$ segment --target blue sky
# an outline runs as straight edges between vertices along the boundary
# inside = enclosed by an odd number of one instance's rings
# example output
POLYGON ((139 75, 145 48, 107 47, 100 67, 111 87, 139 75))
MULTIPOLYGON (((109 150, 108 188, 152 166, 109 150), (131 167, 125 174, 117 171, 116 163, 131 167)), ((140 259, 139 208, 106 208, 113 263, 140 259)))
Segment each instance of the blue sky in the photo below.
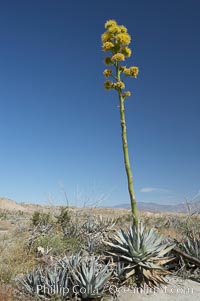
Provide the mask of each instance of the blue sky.
POLYGON ((139 66, 140 73, 138 79, 128 82, 128 86, 132 93, 126 104, 127 124, 129 148, 137 199, 139 201, 176 204, 196 195, 200 188, 200 88, 199 81, 200 59, 200 20, 199 16, 200 4, 198 0, 173 0, 167 1, 149 0, 110 1, 18 0, 0 1, 0 35, 1 39, 0 60, 0 196, 7 197, 19 202, 52 203, 65 203, 64 190, 71 204, 96 203, 107 206, 129 202, 121 142, 121 134, 117 96, 114 91, 106 92, 103 88, 104 54, 101 50, 100 36, 104 31, 104 23, 110 18, 127 27, 132 37, 131 47, 134 53, 126 64, 139 66))

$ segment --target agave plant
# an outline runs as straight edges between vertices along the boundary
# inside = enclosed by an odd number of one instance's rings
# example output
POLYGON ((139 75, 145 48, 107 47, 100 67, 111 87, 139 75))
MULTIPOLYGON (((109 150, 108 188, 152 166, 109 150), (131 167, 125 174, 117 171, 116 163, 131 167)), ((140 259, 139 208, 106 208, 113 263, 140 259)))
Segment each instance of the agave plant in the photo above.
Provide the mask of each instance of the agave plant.
POLYGON ((99 231, 99 226, 95 220, 94 217, 88 216, 86 221, 85 222, 82 226, 82 228, 84 232, 84 233, 88 234, 93 233, 95 233, 99 231))
POLYGON ((112 273, 109 269, 108 265, 104 266, 100 265, 98 261, 98 258, 92 257, 88 258, 83 258, 78 267, 74 270, 72 270, 72 276, 74 283, 75 292, 81 299, 90 300, 96 300, 101 299, 104 291, 105 286, 108 280, 112 273))
POLYGON ((54 266, 54 270, 47 273, 47 279, 46 284, 47 288, 49 288, 50 295, 59 295, 62 297, 70 296, 69 295, 71 292, 70 274, 67 267, 61 269, 59 266, 54 266))
POLYGON ((97 224, 98 224, 101 231, 107 231, 113 229, 113 228, 116 224, 116 220, 112 219, 114 218, 108 217, 106 218, 101 215, 98 215, 97 220, 97 224))
POLYGON ((127 280, 134 275, 136 279, 137 285, 145 283, 150 287, 155 285, 157 286, 160 284, 165 282, 162 276, 169 274, 169 272, 162 266, 167 263, 174 258, 170 257, 163 257, 175 246, 166 244, 168 243, 163 243, 161 236, 158 236, 157 232, 153 229, 150 230, 146 228, 140 223, 137 230, 134 225, 131 225, 128 231, 126 232, 121 229, 117 233, 113 238, 112 242, 107 241, 103 242, 108 245, 112 248, 111 252, 107 252, 126 264, 126 266, 124 269, 124 275, 127 280))
POLYGON ((114 276, 118 279, 118 282, 123 282, 125 279, 126 266, 127 266, 124 262, 118 261, 113 272, 114 276))
POLYGON ((194 234, 189 236, 190 237, 187 237, 185 242, 182 245, 183 248, 186 253, 198 259, 200 259, 200 239, 198 239, 195 233, 194 234))
POLYGON ((80 251, 78 254, 69 256, 65 256, 64 258, 60 259, 57 260, 58 265, 62 267, 63 269, 67 268, 70 273, 71 269, 76 269, 78 265, 79 265, 82 258, 80 254, 80 251))
POLYGON ((26 293, 39 298, 45 299, 49 299, 53 296, 60 295, 61 299, 69 295, 71 283, 69 283, 69 278, 70 280, 69 274, 67 268, 61 268, 55 265, 52 269, 44 269, 38 268, 30 272, 25 275, 20 276, 15 279, 19 289, 24 291, 26 293))
POLYGON ((98 243, 96 242, 94 238, 89 235, 87 239, 86 251, 90 254, 90 255, 94 253, 98 246, 98 243))
POLYGON ((37 294, 37 288, 40 287, 44 287, 45 282, 45 278, 42 269, 38 268, 39 269, 36 269, 31 272, 27 272, 27 273, 25 276, 21 275, 20 276, 16 278, 16 283, 19 284, 17 283, 21 284, 23 290, 27 293, 31 295, 33 295, 37 294))

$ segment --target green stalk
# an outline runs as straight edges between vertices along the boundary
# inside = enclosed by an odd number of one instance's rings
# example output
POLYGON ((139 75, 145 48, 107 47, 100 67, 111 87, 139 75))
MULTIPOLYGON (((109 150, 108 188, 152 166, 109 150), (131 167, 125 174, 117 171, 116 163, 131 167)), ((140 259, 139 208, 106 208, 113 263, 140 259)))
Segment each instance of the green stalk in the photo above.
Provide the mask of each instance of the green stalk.
MULTIPOLYGON (((129 156, 128 145, 126 127, 125 111, 124 102, 124 98, 122 93, 122 89, 118 89, 119 102, 120 106, 120 116, 121 122, 122 136, 122 140, 124 159, 125 169, 126 171, 128 184, 128 188, 130 199, 132 212, 133 218, 133 223, 138 230, 138 213, 134 188, 133 183, 133 179, 130 162, 129 156)), ((118 66, 116 63, 115 68, 116 66, 116 71, 117 81, 120 81, 120 71, 118 66)))

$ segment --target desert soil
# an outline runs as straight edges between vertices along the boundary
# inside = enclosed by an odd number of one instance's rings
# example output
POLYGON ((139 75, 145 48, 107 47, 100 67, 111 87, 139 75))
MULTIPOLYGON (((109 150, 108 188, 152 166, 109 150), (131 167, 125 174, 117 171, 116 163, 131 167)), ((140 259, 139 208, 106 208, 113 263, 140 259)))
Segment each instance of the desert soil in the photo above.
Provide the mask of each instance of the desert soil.
MULTIPOLYGON (((168 276, 168 284, 159 289, 150 290, 146 289, 141 293, 139 294, 136 290, 134 291, 125 291, 129 289, 124 289, 122 288, 120 294, 119 292, 117 301, 166 301, 196 301, 200 300, 200 283, 195 281, 189 280, 184 280, 178 277, 174 277, 170 276, 169 278, 168 276)), ((112 300, 111 298, 110 301, 112 300)))

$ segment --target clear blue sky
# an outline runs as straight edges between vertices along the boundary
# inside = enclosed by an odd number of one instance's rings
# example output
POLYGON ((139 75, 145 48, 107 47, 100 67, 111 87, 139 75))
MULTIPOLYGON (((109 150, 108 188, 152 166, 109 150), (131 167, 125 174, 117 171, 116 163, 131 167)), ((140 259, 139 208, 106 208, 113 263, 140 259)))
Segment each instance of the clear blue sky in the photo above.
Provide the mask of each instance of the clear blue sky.
POLYGON ((71 204, 80 204, 88 201, 92 203, 103 198, 102 205, 129 203, 121 142, 121 134, 117 96, 114 91, 106 92, 103 88, 104 79, 102 73, 104 69, 100 37, 104 30, 104 23, 110 18, 127 27, 132 37, 133 54, 128 63, 139 66, 140 72, 138 79, 129 82, 129 89, 133 92, 126 104, 128 139, 136 192, 138 201, 165 203, 177 203, 193 196, 200 190, 200 68, 200 4, 198 0, 178 0, 162 1, 158 0, 100 1, 34 0, 0 1, 0 184, 0 196, 10 198, 20 202, 32 202, 43 203, 52 200, 54 204, 64 201, 63 189, 67 194, 71 204))

